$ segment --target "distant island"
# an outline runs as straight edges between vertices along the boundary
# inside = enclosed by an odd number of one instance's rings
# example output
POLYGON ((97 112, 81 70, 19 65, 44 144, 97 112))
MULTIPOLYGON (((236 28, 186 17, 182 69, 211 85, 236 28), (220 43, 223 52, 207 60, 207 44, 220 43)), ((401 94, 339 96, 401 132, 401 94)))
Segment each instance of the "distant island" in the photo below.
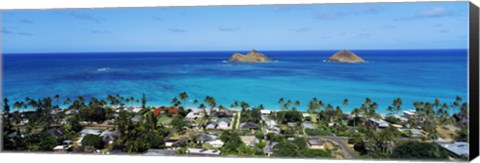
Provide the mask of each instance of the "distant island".
POLYGON ((240 53, 236 53, 232 55, 228 61, 231 62, 271 62, 272 60, 263 54, 258 52, 254 49, 250 51, 245 55, 244 55, 240 53))
POLYGON ((333 62, 350 63, 354 63, 365 62, 365 60, 364 60, 354 53, 350 51, 346 50, 341 50, 333 55, 329 58, 326 60, 329 62, 333 62))

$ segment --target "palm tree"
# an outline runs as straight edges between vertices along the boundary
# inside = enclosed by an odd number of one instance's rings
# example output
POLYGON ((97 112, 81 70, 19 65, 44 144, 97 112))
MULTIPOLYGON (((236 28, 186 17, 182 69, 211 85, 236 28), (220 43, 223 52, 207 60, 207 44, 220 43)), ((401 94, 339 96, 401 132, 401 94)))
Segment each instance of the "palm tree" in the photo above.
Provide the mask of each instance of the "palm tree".
POLYGON ((357 108, 356 108, 352 110, 351 115, 354 115, 354 121, 353 125, 354 123, 354 129, 356 125, 356 118, 357 120, 359 113, 360 115, 360 110, 357 108))
POLYGON ((57 102, 57 106, 59 107, 59 106, 60 100, 59 102, 60 98, 60 96, 61 95, 57 94, 53 97, 55 98, 57 102))
POLYGON ((364 103, 367 104, 371 104, 372 100, 371 99, 367 97, 368 98, 366 98, 364 103))
POLYGON ((396 98, 396 100, 395 98, 392 104, 393 106, 392 111, 395 112, 396 115, 399 111, 401 111, 402 100, 400 98, 396 98))
POLYGON ((307 112, 312 113, 313 113, 320 109, 321 106, 317 99, 318 98, 313 98, 309 103, 307 106, 308 108, 307 112))
POLYGON ((242 109, 243 110, 244 110, 250 107, 250 105, 246 102, 242 101, 240 105, 240 106, 242 109))
POLYGON ((202 102, 199 106, 199 109, 203 109, 202 110, 206 108, 206 107, 202 102))
POLYGON ((295 106, 300 106, 301 104, 299 100, 296 100, 295 102, 295 106))
POLYGON ((185 107, 186 102, 185 104, 185 102, 188 97, 189 97, 187 93, 185 92, 183 92, 179 94, 179 96, 182 101, 182 107, 186 108, 185 107))
POLYGON ((64 105, 67 105, 71 103, 71 99, 70 98, 67 98, 66 100, 65 98, 64 105))
POLYGON ((290 106, 292 103, 292 102, 293 101, 289 100, 285 103, 284 104, 283 109, 285 110, 289 110, 290 106))
POLYGON ((226 108, 222 105, 219 105, 218 109, 221 110, 225 109, 226 108))
POLYGON ((173 104, 171 105, 175 107, 178 106, 179 102, 177 98, 178 97, 174 97, 171 102, 173 104))
POLYGON ((261 104, 257 107, 261 110, 264 110, 265 108, 263 104, 261 104))
POLYGON ((13 108, 16 108, 17 110, 17 111, 21 109, 23 106, 23 102, 17 101, 16 101, 13 106, 13 108))
POLYGON ((142 104, 142 108, 145 109, 146 107, 146 102, 147 102, 146 98, 145 93, 142 93, 142 99, 141 100, 142 104))
POLYGON ((214 97, 208 96, 207 96, 204 101, 204 102, 208 104, 211 108, 212 110, 216 105, 216 101, 214 97))
POLYGON ((392 113, 393 115, 394 112, 394 108, 392 106, 388 106, 386 109, 386 111, 392 113))
POLYGON ((284 101, 285 103, 284 98, 280 98, 278 102, 280 105, 281 106, 283 106, 284 101))

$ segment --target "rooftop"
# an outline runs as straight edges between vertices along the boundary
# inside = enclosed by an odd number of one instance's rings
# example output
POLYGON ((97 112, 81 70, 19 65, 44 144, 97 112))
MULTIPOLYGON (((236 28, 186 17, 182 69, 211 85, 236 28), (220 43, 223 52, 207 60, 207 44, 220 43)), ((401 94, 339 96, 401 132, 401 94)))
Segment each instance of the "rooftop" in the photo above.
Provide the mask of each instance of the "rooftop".
POLYGON ((220 155, 220 150, 212 150, 200 148, 188 148, 187 150, 190 154, 203 155, 220 155))
POLYGON ((441 146, 452 153, 453 153, 458 156, 466 155, 467 157, 469 154, 469 143, 465 142, 453 142, 455 143, 445 144, 440 144, 441 146))
POLYGON ((309 139, 307 142, 311 145, 323 145, 323 142, 320 141, 316 139, 309 139))
POLYGON ((89 134, 94 135, 100 135, 101 133, 101 131, 100 130, 92 129, 84 129, 80 131, 80 134, 84 134, 85 135, 89 134))
POLYGON ((150 149, 143 155, 154 156, 168 156, 175 155, 176 153, 176 151, 172 150, 168 150, 154 149, 150 149))

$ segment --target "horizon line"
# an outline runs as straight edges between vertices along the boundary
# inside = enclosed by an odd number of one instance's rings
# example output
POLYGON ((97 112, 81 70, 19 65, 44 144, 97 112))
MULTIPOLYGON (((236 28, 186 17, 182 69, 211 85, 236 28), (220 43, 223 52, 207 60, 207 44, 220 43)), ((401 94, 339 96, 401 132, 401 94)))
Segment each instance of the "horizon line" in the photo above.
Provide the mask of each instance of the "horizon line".
POLYGON ((260 50, 256 49, 244 50, 187 50, 183 51, 183 50, 161 51, 140 51, 142 50, 136 51, 96 51, 74 52, 67 52, 69 51, 61 52, 8 52, 4 52, 0 53, 2 55, 14 55, 19 54, 17 55, 28 54, 76 54, 97 53, 139 53, 137 52, 146 53, 161 53, 176 52, 180 53, 191 52, 247 52, 253 50, 259 51, 260 52, 265 51, 269 52, 284 51, 338 51, 342 50, 357 51, 383 51, 390 50, 401 51, 422 50, 469 50, 469 48, 447 48, 443 49, 439 48, 441 49, 316 49, 294 50, 260 50))

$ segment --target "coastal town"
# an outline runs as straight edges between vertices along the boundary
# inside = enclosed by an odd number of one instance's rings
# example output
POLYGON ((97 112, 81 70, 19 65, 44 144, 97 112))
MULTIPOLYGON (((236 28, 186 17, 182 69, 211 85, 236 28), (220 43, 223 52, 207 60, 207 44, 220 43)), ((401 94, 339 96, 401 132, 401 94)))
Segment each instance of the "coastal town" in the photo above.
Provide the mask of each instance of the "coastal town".
POLYGON ((278 99, 278 108, 266 108, 262 105, 252 106, 246 101, 236 101, 228 105, 217 104, 215 97, 207 96, 203 99, 191 99, 186 91, 171 99, 171 106, 148 106, 148 98, 145 94, 139 98, 108 95, 105 99, 63 98, 59 95, 40 99, 26 98, 20 101, 10 101, 5 98, 2 103, 3 116, 3 151, 72 153, 110 154, 115 155, 130 154, 156 156, 214 156, 237 157, 278 157, 301 158, 356 159, 382 158, 387 159, 467 160, 468 156, 468 104, 458 97, 449 102, 436 99, 430 102, 416 102, 412 104, 403 104, 401 98, 393 99, 391 106, 380 108, 371 98, 366 98, 361 106, 352 106, 353 110, 349 112, 341 110, 349 106, 349 99, 344 99, 342 104, 328 104, 317 98, 303 102, 282 98, 278 99), (379 114, 386 111, 389 114, 379 114))

